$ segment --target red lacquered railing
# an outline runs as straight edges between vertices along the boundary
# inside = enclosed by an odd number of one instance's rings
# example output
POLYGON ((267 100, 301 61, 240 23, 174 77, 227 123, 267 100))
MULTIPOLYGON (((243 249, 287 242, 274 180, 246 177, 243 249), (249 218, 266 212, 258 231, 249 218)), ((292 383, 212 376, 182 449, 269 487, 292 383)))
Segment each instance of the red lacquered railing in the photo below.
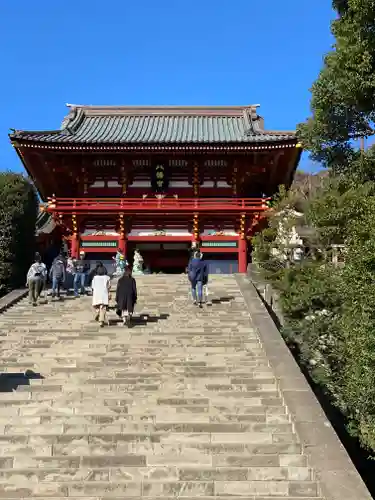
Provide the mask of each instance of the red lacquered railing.
POLYGON ((162 198, 150 197, 143 198, 50 198, 44 209, 50 212, 69 212, 73 211, 77 213, 90 212, 114 212, 118 211, 125 212, 188 212, 192 211, 203 212, 222 211, 223 213, 228 212, 246 212, 266 210, 268 198, 178 198, 166 197, 162 198))

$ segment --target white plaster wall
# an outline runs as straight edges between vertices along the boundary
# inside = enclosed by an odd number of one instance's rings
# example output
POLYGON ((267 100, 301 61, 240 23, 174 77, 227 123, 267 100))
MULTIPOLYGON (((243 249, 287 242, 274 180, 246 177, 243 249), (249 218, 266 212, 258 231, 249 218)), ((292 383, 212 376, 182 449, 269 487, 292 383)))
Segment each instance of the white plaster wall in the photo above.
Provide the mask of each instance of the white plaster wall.
POLYGON ((134 180, 130 187, 139 187, 150 188, 151 186, 151 181, 139 180, 134 180))
POLYGON ((169 187, 172 188, 187 188, 191 187, 188 181, 173 181, 172 179, 169 183, 169 187))

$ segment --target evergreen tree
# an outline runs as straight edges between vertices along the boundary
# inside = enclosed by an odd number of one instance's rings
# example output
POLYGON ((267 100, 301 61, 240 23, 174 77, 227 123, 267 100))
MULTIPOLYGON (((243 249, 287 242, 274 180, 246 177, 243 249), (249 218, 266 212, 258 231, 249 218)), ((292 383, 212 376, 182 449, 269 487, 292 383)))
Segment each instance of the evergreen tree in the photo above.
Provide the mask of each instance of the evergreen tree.
POLYGON ((0 295, 1 296, 14 288, 24 286, 26 278, 26 273, 34 256, 36 239, 35 237, 36 221, 38 206, 38 200, 34 187, 30 184, 28 180, 21 175, 13 173, 0 173, 0 295))

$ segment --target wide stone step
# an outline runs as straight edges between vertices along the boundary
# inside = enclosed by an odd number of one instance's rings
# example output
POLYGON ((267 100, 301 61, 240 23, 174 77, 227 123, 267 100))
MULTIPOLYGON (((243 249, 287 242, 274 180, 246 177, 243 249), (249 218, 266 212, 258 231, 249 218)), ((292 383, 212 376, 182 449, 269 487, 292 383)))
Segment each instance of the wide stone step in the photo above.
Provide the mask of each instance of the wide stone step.
POLYGON ((163 418, 159 416, 161 423, 136 423, 119 417, 111 422, 97 423, 92 423, 84 417, 57 417, 53 416, 41 417, 18 417, 13 419, 11 424, 2 424, 4 428, 4 434, 8 435, 28 433, 33 429, 34 435, 41 434, 70 433, 74 434, 85 433, 101 433, 105 425, 105 432, 140 433, 147 435, 163 437, 172 433, 188 434, 192 433, 203 434, 211 434, 213 440, 218 433, 228 435, 240 434, 245 438, 262 439, 263 435, 265 440, 271 439, 272 435, 289 434, 294 435, 292 423, 280 423, 276 424, 252 422, 241 423, 205 422, 163 422, 163 418))
POLYGON ((231 414, 224 413, 203 411, 196 413, 189 410, 178 412, 173 412, 167 413, 155 410, 149 410, 146 414, 142 411, 124 412, 111 411, 94 413, 94 410, 72 408, 65 411, 56 410, 48 412, 37 407, 11 407, 11 411, 5 410, 0 418, 0 425, 5 425, 9 424, 9 416, 13 417, 12 421, 18 424, 24 424, 27 422, 45 423, 53 420, 55 422, 83 424, 96 423, 103 423, 130 422, 136 425, 142 422, 159 423, 169 423, 172 425, 182 425, 193 422, 208 424, 220 423, 229 424, 237 423, 242 425, 252 423, 273 425, 275 424, 290 425, 290 420, 287 414, 276 415, 271 413, 231 414))
POLYGON ((310 481, 314 478, 311 469, 307 467, 299 467, 291 466, 287 467, 269 466, 236 467, 220 466, 213 467, 201 466, 170 466, 148 464, 146 457, 129 455, 125 456, 92 457, 86 456, 80 457, 77 467, 65 468, 59 464, 53 468, 45 460, 42 467, 34 467, 30 464, 34 461, 15 458, 13 468, 0 470, 0 485, 4 482, 14 483, 20 480, 20 476, 31 482, 111 481, 117 483, 129 481, 143 482, 148 480, 171 481, 186 481, 191 482, 202 481, 310 481))
POLYGON ((0 495, 12 497, 12 493, 16 492, 19 497, 31 497, 35 496, 50 497, 103 497, 137 498, 152 497, 192 498, 203 497, 228 497, 232 499, 236 497, 262 499, 269 497, 273 499, 278 498, 315 498, 319 498, 318 491, 318 484, 314 481, 211 481, 180 481, 146 480, 142 482, 138 481, 97 481, 87 480, 59 482, 42 482, 34 483, 28 480, 22 481, 17 479, 17 484, 11 483, 0 483, 0 495))
POLYGON ((22 459, 22 467, 57 467, 59 463, 66 468, 78 467, 80 463, 79 456, 123 456, 126 466, 129 455, 146 456, 147 462, 153 465, 188 465, 243 466, 247 467, 258 466, 307 466, 306 457, 301 454, 301 445, 297 443, 225 443, 225 444, 197 442, 166 444, 150 441, 129 441, 126 434, 122 439, 118 434, 80 435, 72 435, 68 434, 57 436, 23 436, 19 435, 7 437, 1 436, 0 443, 0 459, 1 467, 10 467, 14 456, 22 459), (73 460, 73 462, 62 460, 62 456, 73 460))

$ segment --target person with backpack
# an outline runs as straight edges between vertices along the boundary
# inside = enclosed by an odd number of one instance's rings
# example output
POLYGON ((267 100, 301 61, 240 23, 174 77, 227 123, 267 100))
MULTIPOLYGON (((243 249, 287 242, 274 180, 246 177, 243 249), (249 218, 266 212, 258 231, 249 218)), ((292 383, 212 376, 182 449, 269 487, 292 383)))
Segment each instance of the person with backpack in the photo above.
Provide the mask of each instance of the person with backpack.
POLYGON ((52 298, 60 298, 60 289, 62 284, 65 283, 66 278, 65 261, 64 257, 60 254, 59 256, 55 258, 52 264, 49 275, 52 282, 52 298))
POLYGON ((208 268, 207 264, 203 261, 201 253, 198 250, 190 261, 188 265, 188 278, 190 282, 193 301, 194 305, 198 304, 200 308, 202 308, 203 296, 203 286, 207 285, 208 279, 208 268))
POLYGON ((37 303, 44 284, 47 276, 47 269, 45 265, 42 261, 39 252, 35 256, 35 261, 30 267, 27 274, 26 286, 29 288, 29 301, 33 306, 37 306, 37 303))

